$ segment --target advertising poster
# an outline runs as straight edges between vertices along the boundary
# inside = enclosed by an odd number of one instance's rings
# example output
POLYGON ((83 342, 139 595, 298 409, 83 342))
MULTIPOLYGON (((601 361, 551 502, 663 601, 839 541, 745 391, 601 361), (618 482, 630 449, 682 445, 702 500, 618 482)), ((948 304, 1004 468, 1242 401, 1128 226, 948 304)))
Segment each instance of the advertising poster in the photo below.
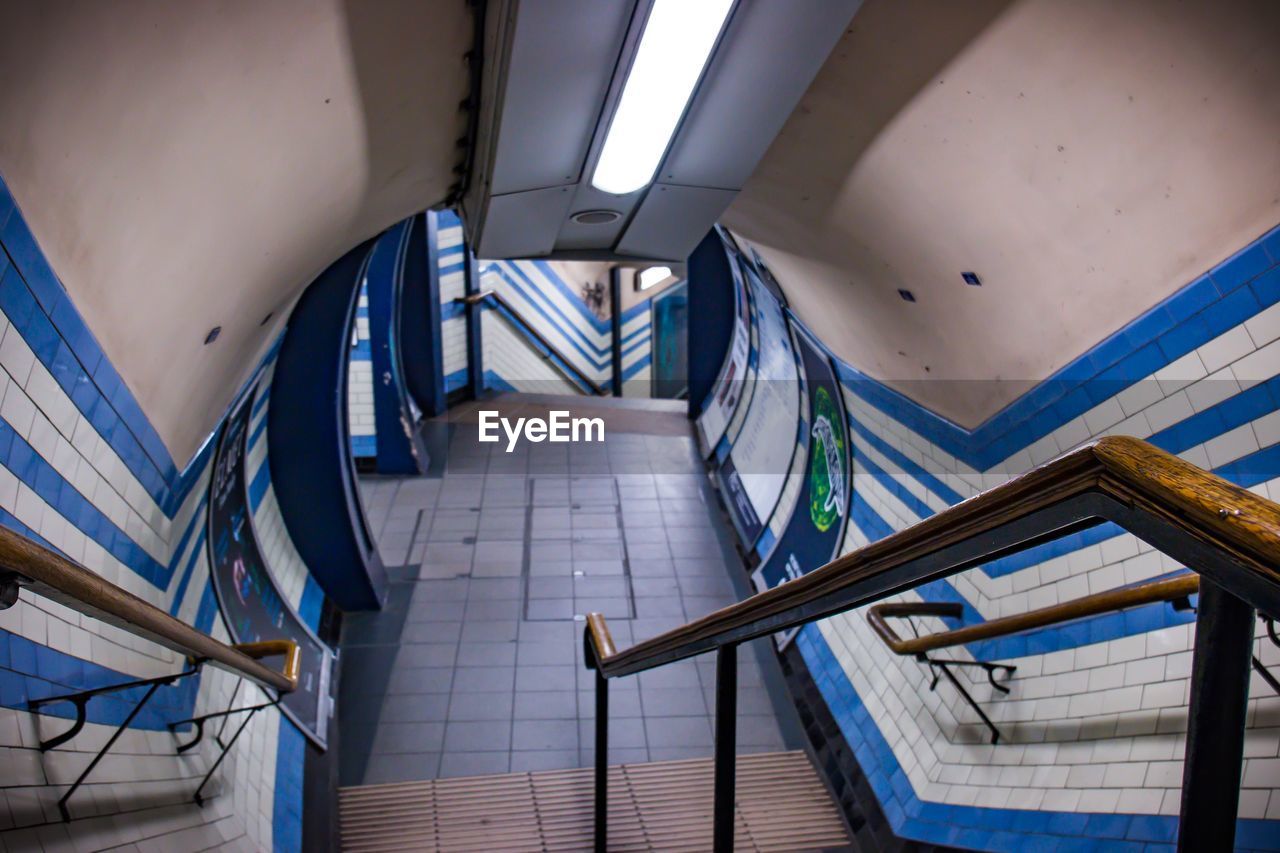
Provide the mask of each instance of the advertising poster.
POLYGON ((796 447, 796 425, 799 419, 799 385, 796 363, 786 319, 782 307, 753 272, 747 271, 746 278, 752 293, 758 336, 757 365, 754 388, 742 427, 734 439, 729 457, 722 465, 720 480, 726 489, 730 514, 745 544, 752 545, 772 515, 782 492, 796 447), (752 510, 749 514, 741 511, 744 495, 752 510), (736 484, 725 468, 731 462, 736 484))
MULTIPOLYGON (((254 533, 248 499, 245 460, 253 394, 249 393, 228 418, 216 452, 210 487, 208 518, 208 535, 211 576, 220 609, 234 644, 277 639, 293 639, 301 650, 299 687, 285 696, 279 707, 318 747, 325 748, 330 701, 328 696, 332 656, 327 647, 310 631, 284 599, 266 567, 254 533)), ((269 658, 266 663, 273 666, 282 664, 282 658, 269 658)))
MULTIPOLYGON (((850 485, 849 442, 840 386, 830 361, 802 330, 796 326, 795 335, 808 389, 808 449, 800 495, 790 520, 768 558, 751 576, 757 591, 764 591, 801 576, 831 561, 839 552, 847 519, 850 485)), ((774 635, 780 649, 794 637, 796 629, 774 635)))

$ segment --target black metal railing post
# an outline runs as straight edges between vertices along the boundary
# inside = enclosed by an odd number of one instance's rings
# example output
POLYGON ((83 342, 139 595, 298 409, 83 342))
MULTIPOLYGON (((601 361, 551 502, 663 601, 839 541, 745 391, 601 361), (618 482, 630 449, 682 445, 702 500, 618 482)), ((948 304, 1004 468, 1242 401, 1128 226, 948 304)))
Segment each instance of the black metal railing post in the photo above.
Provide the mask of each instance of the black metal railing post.
POLYGON ((728 853, 733 850, 735 821, 736 717, 737 682, 737 644, 722 645, 717 651, 714 762, 713 847, 717 853, 728 853))
POLYGON ((1255 627, 1255 609, 1202 575, 1196 625, 1178 843, 1178 851, 1233 850, 1255 627))
POLYGON ((608 782, 608 682, 597 665, 595 672, 595 711, 596 715, 595 732, 595 827, 594 838, 595 850, 601 853, 607 850, 608 782))

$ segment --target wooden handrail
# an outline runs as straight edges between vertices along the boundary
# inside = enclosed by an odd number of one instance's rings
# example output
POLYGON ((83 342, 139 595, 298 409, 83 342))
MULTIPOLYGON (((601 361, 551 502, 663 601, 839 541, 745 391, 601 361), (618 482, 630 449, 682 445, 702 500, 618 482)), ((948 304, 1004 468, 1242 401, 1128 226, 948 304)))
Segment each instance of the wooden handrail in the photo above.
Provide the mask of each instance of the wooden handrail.
POLYGON ((263 686, 282 692, 291 692, 296 688, 299 661, 297 645, 289 640, 276 640, 242 646, 238 649, 221 642, 185 623, 59 554, 7 528, 0 527, 0 581, 16 580, 19 586, 96 619, 157 643, 192 659, 201 660, 239 674, 263 686), (257 658, 283 654, 287 658, 282 672, 263 665, 257 658))
MULTIPOLYGON (((1280 506, 1140 440, 1127 437, 1107 437, 1077 449, 1024 474, 833 561, 808 574, 628 648, 608 654, 597 644, 598 663, 605 677, 625 675, 820 619, 1111 519, 1265 612, 1280 615, 1280 506)), ((606 628, 604 619, 593 614, 589 626, 606 628)))
POLYGON ((954 603, 900 602, 877 604, 868 609, 867 618, 872 628, 892 651, 900 655, 912 655, 999 637, 1150 603, 1173 601, 1198 593, 1200 584, 1198 575, 1189 574, 1176 577, 1098 593, 1050 606, 965 627, 907 639, 901 638, 888 623, 887 619, 917 616, 960 617, 962 606, 954 603))
POLYGON ((513 317, 527 332, 532 337, 559 362, 553 361, 553 365, 570 374, 572 378, 587 386, 595 396, 608 396, 610 392, 593 380, 573 363, 569 358, 546 337, 497 290, 486 290, 460 297, 456 300, 468 306, 479 304, 490 298, 513 317))

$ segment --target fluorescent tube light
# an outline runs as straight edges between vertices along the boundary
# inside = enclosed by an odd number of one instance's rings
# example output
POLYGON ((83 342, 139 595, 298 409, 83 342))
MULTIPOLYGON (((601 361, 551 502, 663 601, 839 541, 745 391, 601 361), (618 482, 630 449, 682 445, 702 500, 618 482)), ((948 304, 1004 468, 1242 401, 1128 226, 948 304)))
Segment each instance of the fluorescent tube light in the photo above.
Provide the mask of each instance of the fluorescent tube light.
POLYGON ((642 291, 646 290, 671 277, 671 268, 664 266, 648 268, 640 272, 638 279, 638 290, 642 291))
POLYGON ((613 117, 592 180, 594 188, 618 195, 635 192, 651 182, 733 4, 733 0, 655 0, 640 40, 634 60, 613 117))

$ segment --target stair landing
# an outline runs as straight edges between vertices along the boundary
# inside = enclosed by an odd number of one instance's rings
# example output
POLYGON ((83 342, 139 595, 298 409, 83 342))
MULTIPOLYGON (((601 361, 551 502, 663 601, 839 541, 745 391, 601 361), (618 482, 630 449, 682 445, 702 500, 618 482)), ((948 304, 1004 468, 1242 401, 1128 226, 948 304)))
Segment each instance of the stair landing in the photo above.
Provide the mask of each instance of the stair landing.
MULTIPOLYGON (((342 849, 354 853, 401 850, 476 851, 588 850, 593 841, 593 772, 592 768, 519 773, 340 788, 339 813, 342 849)), ((838 811, 805 753, 796 751, 739 756, 737 768, 736 850, 768 851, 844 849, 851 843, 838 811)), ((713 765, 711 758, 618 765, 610 768, 609 850, 709 850, 711 843, 713 765)))

